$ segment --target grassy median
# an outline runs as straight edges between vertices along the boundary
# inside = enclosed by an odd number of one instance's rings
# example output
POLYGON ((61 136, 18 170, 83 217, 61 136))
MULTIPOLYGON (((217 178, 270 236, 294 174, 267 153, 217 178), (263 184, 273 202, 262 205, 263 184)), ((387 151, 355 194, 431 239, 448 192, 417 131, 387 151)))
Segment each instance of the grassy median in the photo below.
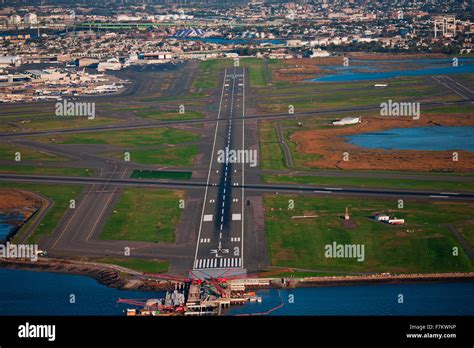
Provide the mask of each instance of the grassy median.
POLYGON ((38 166, 20 165, 0 165, 0 173, 24 174, 45 175, 54 175, 77 176, 81 176, 85 177, 87 176, 91 176, 92 172, 91 170, 78 168, 49 167, 38 166))
POLYGON ((167 243, 173 243, 175 240, 175 230, 182 211, 179 207, 179 200, 185 197, 183 191, 177 191, 156 189, 126 188, 123 193, 100 237, 103 240, 122 240, 167 243))
POLYGON ((20 153, 20 161, 30 160, 45 161, 62 161, 66 159, 60 156, 43 151, 33 149, 28 147, 20 146, 14 144, 0 143, 0 160, 9 160, 13 162, 16 160, 16 156, 17 152, 20 153))
POLYGON ((166 127, 159 128, 152 128, 133 130, 107 131, 79 133, 75 134, 65 135, 55 137, 54 140, 44 137, 39 139, 45 141, 49 141, 61 144, 104 144, 113 145, 121 147, 128 147, 151 146, 165 144, 176 144, 186 142, 197 141, 201 136, 192 132, 166 127))
POLYGON ((431 190, 436 192, 443 191, 449 192, 464 191, 474 191, 474 183, 470 182, 456 181, 449 181, 449 176, 446 181, 432 180, 426 180, 425 178, 421 180, 409 179, 366 178, 327 176, 297 176, 275 175, 265 175, 261 177, 265 183, 277 183, 300 184, 335 187, 340 186, 366 188, 380 188, 424 190, 431 190))

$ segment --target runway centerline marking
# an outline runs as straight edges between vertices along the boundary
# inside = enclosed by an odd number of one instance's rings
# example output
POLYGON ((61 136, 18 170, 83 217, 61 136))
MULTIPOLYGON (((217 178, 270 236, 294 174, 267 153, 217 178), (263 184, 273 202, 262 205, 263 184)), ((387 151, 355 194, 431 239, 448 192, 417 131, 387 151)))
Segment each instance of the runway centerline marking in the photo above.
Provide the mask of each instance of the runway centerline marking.
POLYGON ((217 137, 217 133, 219 124, 219 120, 221 115, 222 105, 224 93, 227 74, 227 69, 225 69, 222 89, 216 125, 214 135, 213 147, 211 152, 211 156, 208 173, 207 182, 204 199, 198 235, 196 248, 195 255, 195 260, 197 260, 199 248, 199 241, 201 236, 203 219, 207 198, 209 184, 211 171, 214 158, 214 154, 217 137))

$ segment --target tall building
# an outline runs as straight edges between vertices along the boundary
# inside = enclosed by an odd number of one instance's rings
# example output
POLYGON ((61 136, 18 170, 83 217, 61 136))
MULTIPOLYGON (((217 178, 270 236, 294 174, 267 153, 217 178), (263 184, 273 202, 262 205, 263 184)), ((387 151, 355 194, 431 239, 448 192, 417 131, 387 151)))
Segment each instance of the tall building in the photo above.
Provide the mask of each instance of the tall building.
POLYGON ((438 16, 434 18, 434 36, 436 37, 440 36, 447 37, 454 37, 456 33, 456 21, 455 16, 438 16))
POLYGON ((24 18, 25 26, 26 27, 30 27, 37 26, 38 24, 38 18, 36 14, 34 13, 27 13, 24 18))
POLYGON ((19 15, 15 14, 10 16, 9 16, 7 20, 7 24, 10 26, 16 26, 20 24, 21 22, 21 17, 19 15))

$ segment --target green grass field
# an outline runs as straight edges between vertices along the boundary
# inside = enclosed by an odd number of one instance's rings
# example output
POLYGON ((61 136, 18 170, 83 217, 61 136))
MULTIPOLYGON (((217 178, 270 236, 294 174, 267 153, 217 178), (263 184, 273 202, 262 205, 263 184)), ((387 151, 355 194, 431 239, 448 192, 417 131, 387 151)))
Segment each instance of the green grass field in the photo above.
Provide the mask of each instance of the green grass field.
POLYGON ((404 209, 398 209, 396 200, 391 201, 367 199, 362 200, 345 198, 314 198, 298 196, 267 196, 264 201, 266 211, 265 220, 267 243, 271 266, 292 267, 318 271, 357 272, 389 272, 393 273, 412 272, 428 273, 435 272, 472 271, 473 265, 458 243, 443 224, 472 218, 472 206, 465 204, 433 203, 406 201, 404 209), (365 262, 359 262, 355 259, 343 258, 325 258, 325 245, 335 242, 342 244, 363 244, 365 248, 365 262), (406 219, 406 226, 393 226, 375 221, 371 216, 380 211, 389 212, 397 217, 406 219), (358 226, 354 229, 348 229, 342 225, 345 207, 349 207, 351 218, 358 226), (315 219, 290 219, 299 215, 318 215, 315 219), (288 199, 293 199, 296 207, 292 210, 288 210, 288 199), (455 245, 461 251, 459 256, 452 256, 452 249, 455 245))
POLYGON ((423 180, 393 179, 379 178, 366 178, 340 177, 314 176, 293 176, 266 175, 262 176, 262 181, 269 183, 294 183, 323 186, 330 185, 353 187, 368 188, 392 188, 403 189, 426 190, 453 192, 458 190, 467 191, 474 191, 474 183, 468 182, 447 181, 448 181, 423 180))
MULTIPOLYGON (((260 155, 261 156, 260 163, 261 169, 266 170, 277 170, 288 169, 285 159, 283 150, 278 138, 276 127, 276 122, 259 122, 259 133, 260 155)), ((317 154, 306 154, 297 151, 297 144, 290 139, 293 130, 286 130, 282 127, 283 138, 289 149, 293 162, 294 169, 306 169, 305 163, 317 160, 321 157, 317 154)), ((293 120, 284 123, 293 126, 297 124, 297 121, 293 120)), ((299 128, 296 130, 300 131, 304 128, 299 128)), ((314 128, 314 123, 310 125, 314 128)))
MULTIPOLYGON (((198 145, 184 145, 186 146, 166 147, 162 147, 155 149, 149 149, 145 150, 137 149, 131 149, 127 151, 130 152, 130 161, 136 163, 148 165, 158 165, 180 167, 192 166, 198 153, 198 145)), ((108 155, 112 157, 120 159, 124 158, 124 152, 115 152, 108 155)))
POLYGON ((284 61, 276 59, 272 59, 266 60, 268 67, 268 77, 265 69, 265 59, 257 58, 242 58, 240 61, 240 65, 247 68, 249 80, 250 87, 267 87, 270 81, 271 77, 272 71, 276 68, 282 67, 285 63, 284 61))
MULTIPOLYGON (((234 67, 234 59, 227 58, 229 59, 212 59, 199 62, 198 73, 192 87, 196 90, 209 90, 214 88, 218 88, 219 74, 222 69, 234 67)), ((262 87, 267 86, 269 77, 266 76, 265 65, 265 60, 258 58, 239 58, 239 67, 246 67, 248 72, 250 87, 262 87)), ((285 64, 285 63, 280 60, 272 59, 267 61, 268 67, 268 74, 270 75, 275 68, 280 67, 285 64)))
POLYGON ((73 168, 46 167, 34 166, 11 165, 0 165, 0 173, 10 173, 25 174, 48 175, 54 175, 77 176, 91 176, 92 173, 93 172, 87 169, 73 168))
POLYGON ((62 161, 66 158, 53 154, 47 152, 34 150, 28 147, 20 146, 13 144, 0 143, 0 160, 8 160, 15 161, 16 153, 19 152, 21 156, 21 161, 27 160, 50 161, 62 161))
POLYGON ((150 260, 134 258, 114 258, 108 257, 106 258, 102 258, 95 260, 97 262, 116 265, 120 266, 141 272, 148 273, 155 273, 155 274, 168 272, 169 266, 169 262, 161 260, 150 260))
POLYGON ((175 240, 175 230, 182 211, 179 207, 179 200, 184 198, 184 193, 180 191, 153 189, 126 188, 123 193, 100 237, 103 240, 123 240, 153 242, 168 243, 173 243, 175 240))
POLYGON ((69 207, 69 201, 77 197, 77 196, 82 190, 82 186, 76 185, 61 185, 57 184, 53 185, 41 184, 27 184, 5 183, 0 183, 0 188, 25 190, 35 192, 52 200, 54 204, 41 222, 38 227, 30 237, 27 242, 30 243, 37 243, 41 236, 48 235, 52 233, 62 217, 69 207))
MULTIPOLYGON (((128 147, 151 146, 165 144, 176 144, 184 142, 188 142, 197 141, 201 136, 192 132, 165 127, 160 128, 152 128, 135 130, 117 131, 107 131, 80 133, 55 137, 54 142, 61 144, 104 144, 113 145, 121 147, 128 147)), ((47 141, 51 141, 50 138, 43 137, 38 140, 47 141)))
POLYGON ((474 249, 474 220, 470 220, 463 223, 455 224, 455 226, 473 249, 474 249))
POLYGON ((274 170, 287 169, 283 151, 279 142, 274 123, 268 122, 259 122, 259 136, 260 158, 260 168, 263 170, 274 170))
POLYGON ((186 111, 182 114, 177 111, 159 111, 148 109, 138 113, 138 116, 151 119, 163 121, 189 120, 192 119, 200 119, 206 116, 202 113, 194 111, 186 111))
POLYGON ((190 180, 192 176, 192 172, 165 171, 138 170, 134 170, 130 177, 131 178, 142 179, 163 179, 184 180, 190 180))
POLYGON ((1 118, 0 125, 0 132, 10 132, 8 133, 48 130, 54 130, 78 128, 96 126, 100 126, 114 124, 120 122, 116 119, 108 117, 96 116, 94 120, 89 120, 85 117, 60 117, 39 112, 36 114, 27 114, 19 116, 6 116, 1 118))
MULTIPOLYGON (((441 91, 437 87, 426 85, 419 85, 417 86, 405 86, 404 88, 376 90, 372 88, 360 89, 356 91, 350 90, 341 90, 336 93, 332 92, 321 92, 316 94, 309 92, 299 94, 291 93, 284 95, 267 96, 259 105, 260 108, 271 112, 288 112, 288 105, 293 105, 296 113, 303 111, 328 109, 369 105, 377 105, 390 99, 397 101, 420 100, 435 100, 441 95, 441 91)), ((459 99, 455 94, 448 96, 442 95, 445 101, 459 99)))
POLYGON ((193 89, 198 90, 207 90, 217 88, 219 77, 219 71, 224 68, 233 66, 233 60, 227 59, 212 59, 199 62, 198 73, 193 83, 193 89))

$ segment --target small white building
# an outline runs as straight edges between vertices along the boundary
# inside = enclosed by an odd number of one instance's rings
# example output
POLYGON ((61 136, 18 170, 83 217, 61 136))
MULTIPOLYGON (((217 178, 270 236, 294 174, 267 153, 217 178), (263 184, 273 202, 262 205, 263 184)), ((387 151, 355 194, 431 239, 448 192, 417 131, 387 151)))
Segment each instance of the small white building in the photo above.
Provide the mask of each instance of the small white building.
POLYGON ((314 49, 311 55, 311 58, 324 57, 329 57, 330 55, 330 53, 328 51, 319 49, 314 49))
POLYGON ((141 17, 134 16, 130 16, 125 14, 120 14, 116 17, 116 21, 121 22, 137 22, 141 20, 141 17))
POLYGON ((361 117, 347 117, 339 120, 333 121, 332 124, 333 125, 339 126, 344 125, 349 125, 354 124, 361 123, 361 117))
POLYGON ((122 64, 115 58, 111 58, 113 59, 110 59, 105 62, 100 62, 98 65, 97 70, 103 72, 101 71, 112 70, 119 70, 122 68, 122 64))
POLYGON ((375 216, 376 221, 383 222, 387 222, 391 219, 390 218, 388 215, 384 214, 379 214, 375 216))
POLYGON ((401 225, 405 223, 405 220, 394 217, 395 218, 390 218, 390 216, 386 214, 382 213, 375 215, 375 220, 379 222, 384 222, 393 225, 401 225))

